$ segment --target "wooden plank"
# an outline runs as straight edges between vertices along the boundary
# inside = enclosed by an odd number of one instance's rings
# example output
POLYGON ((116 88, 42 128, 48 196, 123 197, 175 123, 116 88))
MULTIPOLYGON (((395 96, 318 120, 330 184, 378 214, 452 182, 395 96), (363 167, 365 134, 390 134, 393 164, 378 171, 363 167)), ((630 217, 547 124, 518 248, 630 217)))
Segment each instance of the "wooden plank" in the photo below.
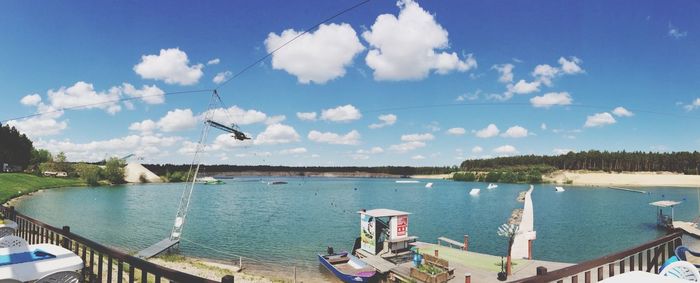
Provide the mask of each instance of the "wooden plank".
POLYGON ((141 251, 137 254, 137 257, 141 258, 146 259, 150 258, 159 254, 170 248, 180 242, 178 241, 180 240, 172 240, 169 238, 165 238, 159 242, 141 251))
POLYGON ((449 244, 464 248, 464 243, 444 237, 438 237, 438 241, 443 241, 449 243, 449 244))

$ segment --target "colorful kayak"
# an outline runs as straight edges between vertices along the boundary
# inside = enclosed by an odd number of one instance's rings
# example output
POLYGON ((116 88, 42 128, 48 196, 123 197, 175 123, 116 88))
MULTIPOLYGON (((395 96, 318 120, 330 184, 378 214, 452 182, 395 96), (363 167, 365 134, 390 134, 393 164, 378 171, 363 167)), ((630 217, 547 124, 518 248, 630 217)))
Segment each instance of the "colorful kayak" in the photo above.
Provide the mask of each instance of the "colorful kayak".
POLYGON ((369 282, 376 274, 376 270, 358 258, 345 251, 341 252, 341 253, 325 255, 318 254, 320 263, 322 264, 337 277, 344 282, 348 283, 359 282, 369 282))

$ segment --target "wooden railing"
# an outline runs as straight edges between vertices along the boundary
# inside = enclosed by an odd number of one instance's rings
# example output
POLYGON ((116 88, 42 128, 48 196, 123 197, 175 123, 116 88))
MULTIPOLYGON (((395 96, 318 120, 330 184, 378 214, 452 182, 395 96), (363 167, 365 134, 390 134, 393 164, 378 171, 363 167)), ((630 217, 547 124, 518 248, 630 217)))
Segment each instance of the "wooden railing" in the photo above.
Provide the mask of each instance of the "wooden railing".
POLYGON ((16 222, 18 226, 15 234, 25 239, 30 244, 37 244, 46 243, 58 245, 70 250, 82 258, 84 265, 82 273, 85 282, 101 282, 114 283, 152 282, 159 283, 163 282, 200 283, 234 283, 234 277, 230 275, 224 276, 220 282, 200 277, 158 265, 103 245, 78 235, 71 232, 69 227, 65 226, 60 229, 44 223, 15 211, 13 207, 0 206, 0 212, 8 218, 16 222))
POLYGON ((655 240, 630 249, 575 265, 549 272, 543 267, 538 267, 536 276, 513 281, 519 283, 532 283, 555 282, 559 283, 570 282, 574 283, 581 282, 587 283, 600 281, 606 278, 629 271, 641 271, 658 273, 660 267, 664 261, 674 255, 675 247, 682 245, 682 239, 683 231, 679 229, 674 229, 665 236, 655 240), (595 275, 595 281, 591 278, 595 275))

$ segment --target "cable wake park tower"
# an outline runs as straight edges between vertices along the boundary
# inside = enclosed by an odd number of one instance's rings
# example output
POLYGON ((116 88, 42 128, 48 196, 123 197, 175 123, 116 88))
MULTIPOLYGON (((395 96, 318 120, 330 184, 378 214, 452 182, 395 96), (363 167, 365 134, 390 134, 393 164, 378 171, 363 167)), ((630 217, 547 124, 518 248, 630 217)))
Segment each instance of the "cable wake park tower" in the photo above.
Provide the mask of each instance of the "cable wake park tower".
MULTIPOLYGON (((239 141, 251 139, 242 132, 241 132, 235 124, 228 126, 213 120, 217 107, 221 107, 223 111, 227 111, 225 106, 221 98, 216 90, 213 90, 207 110, 204 115, 204 124, 201 132, 200 137, 195 149, 193 159, 188 171, 184 189, 180 198, 178 209, 175 218, 173 227, 168 238, 166 238, 155 244, 139 252, 137 256, 143 258, 150 258, 174 246, 180 242, 181 237, 188 211, 192 194, 194 189, 201 164, 201 157, 206 145, 207 136, 211 127, 233 134, 232 137, 239 141)), ((229 120, 233 120, 228 115, 229 120)))

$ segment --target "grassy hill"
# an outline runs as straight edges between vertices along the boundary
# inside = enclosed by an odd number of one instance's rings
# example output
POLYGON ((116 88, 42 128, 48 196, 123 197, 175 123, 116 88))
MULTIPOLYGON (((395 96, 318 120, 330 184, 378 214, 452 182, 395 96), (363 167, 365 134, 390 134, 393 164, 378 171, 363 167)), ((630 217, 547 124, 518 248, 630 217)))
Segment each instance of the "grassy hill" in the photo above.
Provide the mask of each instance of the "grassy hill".
POLYGON ((12 198, 18 196, 42 189, 59 187, 76 186, 84 186, 85 182, 79 179, 72 178, 39 177, 34 175, 21 173, 0 173, 0 203, 3 203, 12 198))

